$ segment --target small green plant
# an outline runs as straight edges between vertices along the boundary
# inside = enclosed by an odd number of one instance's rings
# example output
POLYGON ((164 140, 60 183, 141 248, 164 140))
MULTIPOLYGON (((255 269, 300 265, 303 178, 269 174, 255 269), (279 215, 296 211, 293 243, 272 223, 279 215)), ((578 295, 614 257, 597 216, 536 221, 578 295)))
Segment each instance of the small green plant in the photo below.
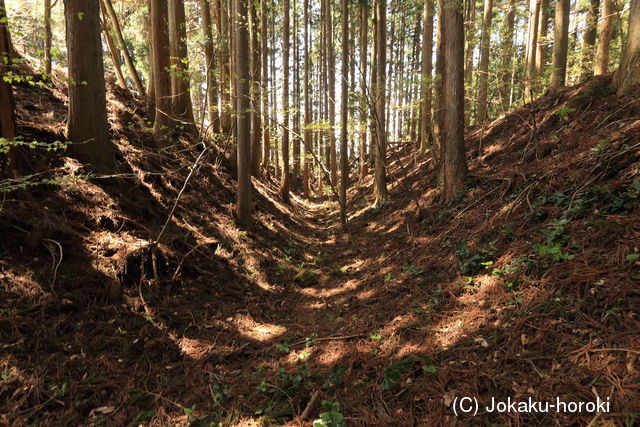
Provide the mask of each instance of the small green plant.
POLYGON ((403 271, 413 277, 421 275, 424 271, 424 270, 419 268, 413 264, 411 260, 408 260, 407 262, 402 268, 403 271))
POLYGON ((64 397, 66 393, 67 387, 67 382, 64 382, 61 387, 55 386, 54 385, 51 389, 52 392, 55 397, 64 397))
POLYGON ((458 246, 456 253, 462 273, 466 276, 474 276, 492 265, 496 249, 495 246, 496 241, 489 242, 489 243, 480 247, 477 253, 473 254, 467 245, 468 239, 463 239, 458 246))
POLYGON ((313 421, 313 427, 342 427, 346 426, 344 419, 344 415, 340 411, 340 406, 338 402, 333 402, 326 400, 322 402, 322 404, 324 411, 320 414, 320 418, 313 421))
POLYGON ((575 108, 566 106, 563 106, 557 110, 555 114, 563 121, 567 121, 571 112, 575 111, 575 108))
POLYGON ((600 140, 595 146, 591 148, 591 151, 596 154, 600 154, 607 150, 611 145, 610 144, 610 143, 604 140, 600 140))
POLYGON ((425 355, 421 356, 422 363, 421 367, 423 372, 430 374, 433 374, 437 372, 437 368, 433 363, 429 357, 425 355))
POLYGON ((384 336, 380 333, 372 333, 369 335, 369 339, 373 341, 380 341, 383 337, 384 336))
POLYGON ((337 365, 338 366, 334 366, 329 375, 328 379, 324 382, 323 386, 326 390, 331 387, 343 384, 342 376, 346 369, 345 367, 337 365))
POLYGON ((561 243, 555 243, 548 245, 537 243, 533 245, 533 249, 540 255, 544 257, 549 257, 552 261, 556 262, 574 259, 575 255, 568 252, 563 251, 561 243))
POLYGON ((383 378, 382 387, 386 390, 392 389, 397 386, 400 380, 401 376, 409 371, 411 367, 415 360, 409 357, 401 360, 391 365, 384 370, 383 374, 383 378))
POLYGON ((640 254, 638 253, 629 253, 631 254, 627 254, 625 258, 627 262, 635 262, 640 258, 640 254))

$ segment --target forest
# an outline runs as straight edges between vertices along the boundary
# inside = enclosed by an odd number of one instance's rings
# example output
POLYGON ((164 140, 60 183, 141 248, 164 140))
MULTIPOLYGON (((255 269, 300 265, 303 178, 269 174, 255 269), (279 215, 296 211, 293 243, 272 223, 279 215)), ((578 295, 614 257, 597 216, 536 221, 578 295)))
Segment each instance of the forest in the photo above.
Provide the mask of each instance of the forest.
POLYGON ((0 426, 100 425, 109 426, 414 426, 521 425, 546 426, 632 426, 640 422, 640 0, 0 0, 0 426))

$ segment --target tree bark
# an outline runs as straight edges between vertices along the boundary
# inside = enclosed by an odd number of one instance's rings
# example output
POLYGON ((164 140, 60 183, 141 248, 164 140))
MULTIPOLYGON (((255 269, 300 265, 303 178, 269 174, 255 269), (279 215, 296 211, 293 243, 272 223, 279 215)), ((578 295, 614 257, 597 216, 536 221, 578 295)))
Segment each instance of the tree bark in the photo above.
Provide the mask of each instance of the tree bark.
MULTIPOLYGON (((16 138, 15 103, 11 84, 0 78, 0 137, 8 139, 16 138)), ((0 75, 5 75, 11 68, 12 64, 10 35, 7 23, 7 15, 4 0, 0 0, 0 75)), ((6 157, 11 161, 11 149, 6 157)))
POLYGON ((445 72, 446 76, 445 85, 445 136, 444 159, 444 198, 448 202, 458 196, 463 189, 467 171, 464 148, 464 35, 463 14, 456 0, 445 0, 444 17, 444 25, 446 29, 444 46, 445 60, 445 72))
POLYGON ((631 0, 629 15, 629 25, 627 34, 626 43, 621 61, 621 65, 615 76, 615 82, 618 88, 617 95, 623 95, 629 92, 632 88, 640 83, 640 0, 631 0))
POLYGON ((250 75, 248 17, 247 6, 248 0, 235 0, 235 41, 234 48, 236 69, 235 70, 237 94, 236 101, 237 133, 237 164, 238 182, 236 212, 239 224, 246 228, 250 228, 252 224, 251 178, 251 120, 249 112, 250 106, 249 80, 250 75))
POLYGON ((44 0, 44 52, 45 72, 48 77, 51 76, 52 68, 52 58, 51 54, 52 44, 51 12, 52 8, 51 0, 44 0))
POLYGON ((552 59, 552 70, 550 82, 550 91, 555 92, 564 87, 566 79, 566 74, 568 50, 568 34, 569 22, 570 0, 557 0, 554 24, 554 41, 552 59))
MULTIPOLYGON (((443 155, 445 140, 444 141, 445 133, 445 88, 446 77, 445 72, 445 53, 444 49, 446 30, 444 20, 444 11, 446 0, 437 0, 438 4, 436 48, 436 65, 435 69, 436 77, 434 89, 435 95, 436 107, 434 113, 435 117, 434 124, 434 131, 435 135, 434 142, 434 159, 439 168, 441 167, 440 163, 443 155)), ((465 73, 468 69, 469 68, 465 68, 465 73)), ((439 173, 443 170, 441 168, 439 173)))
POLYGON ((200 0, 200 6, 202 18, 202 27, 204 39, 205 70, 206 76, 207 95, 208 107, 207 111, 208 115, 208 120, 211 126, 216 130, 219 119, 217 85, 215 71, 216 64, 214 52, 213 25, 211 15, 211 6, 208 0, 200 0))
POLYGON ((493 0, 485 0, 484 4, 483 25, 480 52, 479 75, 479 82, 478 97, 477 101, 478 105, 478 109, 476 119, 477 123, 482 124, 488 119, 488 106, 487 104, 488 90, 489 56, 490 44, 491 24, 493 11, 493 0))
POLYGON ((326 40, 328 76, 328 85, 329 107, 328 111, 329 117, 329 146, 330 160, 331 182, 334 187, 338 187, 338 177, 336 151, 335 124, 335 101, 336 97, 335 84, 335 56, 333 42, 333 30, 332 7, 333 2, 329 0, 325 0, 326 4, 325 8, 326 28, 326 40))
POLYGON ((299 53, 298 26, 298 21, 297 6, 298 0, 293 0, 293 5, 292 9, 293 17, 293 57, 294 61, 293 68, 293 97, 292 101, 293 113, 293 143, 292 152, 293 156, 292 167, 292 185, 294 189, 298 189, 300 181, 300 169, 301 141, 299 137, 300 131, 300 75, 299 64, 300 60, 299 53))
MULTIPOLYGON (((466 43, 465 66, 465 77, 466 99, 468 104, 471 105, 473 98, 473 60, 476 43, 476 0, 466 0, 466 32, 465 37, 466 43)), ((465 113, 465 125, 469 127, 471 120, 471 107, 465 113)), ((438 14, 438 19, 440 23, 442 17, 439 11, 438 14)), ((436 75, 438 75, 438 70, 436 70, 436 75)), ((439 53, 436 57, 440 57, 439 53)), ((438 3, 440 8, 440 3, 438 3)))
MULTIPOLYGON (((105 22, 101 18, 100 22, 102 30, 112 62, 118 85, 124 89, 127 89, 126 81, 122 72, 121 65, 119 58, 119 51, 115 45, 112 39, 107 26, 105 22)), ((104 16, 104 7, 101 2, 101 9, 104 16)))
POLYGON ((67 127, 68 138, 72 143, 72 151, 81 161, 89 163, 105 171, 114 171, 118 168, 115 159, 115 148, 110 139, 107 119, 104 68, 102 60, 102 47, 100 38, 99 7, 98 0, 65 0, 66 39, 68 56, 69 98, 69 115, 67 127))
POLYGON ((368 91, 367 86, 367 58, 368 54, 367 50, 368 38, 368 2, 362 1, 359 6, 360 10, 360 85, 361 89, 360 120, 360 137, 359 162, 360 182, 364 181, 368 173, 367 150, 367 124, 368 110, 367 95, 368 91))
POLYGON ((527 42, 525 68, 524 91, 526 96, 530 99, 532 99, 537 86, 536 61, 536 56, 538 33, 539 12, 541 4, 541 0, 530 0, 529 12, 528 38, 527 42))
POLYGON ((263 121, 262 144, 263 151, 262 160, 262 167, 266 176, 269 177, 270 139, 270 134, 269 95, 268 89, 269 83, 269 72, 268 37, 269 33, 268 30, 265 0, 260 0, 261 41, 261 52, 262 56, 261 71, 261 86, 262 108, 263 121))
POLYGON ((581 67, 582 71, 581 76, 581 80, 585 80, 593 76, 594 49, 597 35, 597 25, 600 0, 590 0, 587 14, 583 39, 583 44, 581 56, 581 67))
POLYGON ((386 99, 385 93, 386 77, 386 0, 375 0, 377 12, 377 28, 376 35, 377 39, 376 46, 377 52, 376 65, 377 69, 376 84, 376 131, 375 162, 374 187, 375 205, 379 206, 387 197, 386 172, 386 128, 385 121, 386 99))
POLYGON ((173 119, 188 130, 193 130, 195 125, 190 90, 190 81, 186 33, 185 10, 183 0, 168 0, 169 6, 169 27, 170 49, 171 75, 171 88, 172 110, 173 119))
POLYGON ((538 33, 535 60, 535 74, 541 77, 544 73, 544 69, 547 59, 548 32, 549 24, 549 0, 541 0, 539 12, 538 25, 538 33))
POLYGON ((115 12, 112 5, 111 0, 103 0, 104 5, 117 41, 121 50, 131 78, 137 91, 142 97, 146 97, 146 92, 135 66, 133 60, 127 47, 115 12))
POLYGON ((501 51, 501 64, 499 74, 499 90, 501 101, 501 106, 502 112, 507 111, 510 106, 511 74, 512 60, 514 52, 513 41, 516 3, 515 0, 508 0, 505 13, 505 25, 502 39, 503 41, 501 51))
POLYGON ((309 0, 304 0, 304 78, 304 83, 303 87, 304 95, 304 153, 303 157, 304 161, 303 180, 303 195, 306 199, 310 197, 310 160, 308 157, 311 153, 309 152, 312 145, 312 138, 310 126, 311 122, 311 107, 310 80, 310 72, 311 60, 310 56, 309 11, 309 0))
POLYGON ((342 73, 341 96, 341 129, 340 152, 340 217, 342 228, 346 230, 347 224, 346 208, 347 202, 348 172, 348 96, 349 87, 348 84, 349 62, 349 1, 342 1, 342 73))
POLYGON ((432 87, 433 81, 432 74, 433 62, 432 58, 433 52, 433 11, 434 7, 433 0, 425 0, 423 11, 423 25, 422 58, 421 83, 421 110, 420 131, 421 151, 424 152, 431 148, 433 136, 431 130, 432 87))
POLYGON ((280 189, 280 195, 283 200, 288 203, 290 197, 289 190, 290 184, 289 161, 289 53, 290 42, 289 15, 289 8, 290 4, 289 0, 283 0, 283 49, 282 53, 283 73, 282 103, 283 111, 282 147, 282 173, 280 189))
POLYGON ((251 137, 252 141, 251 158, 251 172, 253 176, 260 177, 261 147, 261 137, 262 123, 260 111, 261 104, 260 91, 260 80, 261 76, 260 57, 260 49, 258 33, 258 22, 256 7, 256 1, 249 0, 250 29, 251 33, 250 41, 251 63, 251 88, 250 92, 251 100, 251 137))
POLYGON ((613 15, 615 14, 615 7, 614 0, 604 0, 602 10, 601 20, 598 37, 598 43, 596 53, 595 70, 594 74, 597 76, 606 74, 608 71, 609 56, 612 33, 613 15))
POLYGON ((170 61, 168 26, 168 10, 166 0, 151 0, 152 37, 151 37, 153 48, 153 74, 155 97, 155 120, 153 130, 153 134, 157 145, 161 148, 168 144, 166 139, 170 132, 172 123, 171 114, 172 109, 171 94, 171 81, 169 73, 170 61))

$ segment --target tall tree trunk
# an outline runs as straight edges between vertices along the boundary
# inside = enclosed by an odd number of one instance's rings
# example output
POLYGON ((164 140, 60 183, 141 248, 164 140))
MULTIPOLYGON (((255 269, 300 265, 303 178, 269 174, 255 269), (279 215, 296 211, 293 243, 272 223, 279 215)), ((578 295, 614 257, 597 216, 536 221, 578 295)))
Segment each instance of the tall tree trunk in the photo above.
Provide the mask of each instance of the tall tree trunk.
POLYGON ((433 50, 433 11, 434 7, 433 0, 424 0, 423 17, 422 59, 421 80, 421 110, 420 131, 421 151, 425 153, 427 149, 431 148, 433 136, 431 130, 432 83, 433 85, 432 70, 433 66, 432 62, 433 50))
POLYGON ((462 11, 456 0, 444 0, 445 5, 444 12, 445 40, 444 44, 445 64, 445 135, 444 158, 444 197, 446 201, 450 201, 457 197, 464 187, 467 170, 464 147, 464 28, 462 11))
POLYGON ((614 0, 603 0, 603 5, 602 9, 601 20, 598 37, 598 43, 596 53, 595 70, 594 74, 597 76, 606 74, 608 71, 609 56, 612 32, 613 16, 615 13, 615 5, 614 0))
POLYGON ((239 223, 244 227, 251 227, 252 219, 251 182, 251 120, 249 112, 250 107, 249 78, 250 80, 249 37, 247 4, 249 0, 235 0, 235 35, 234 52, 236 69, 235 70, 237 94, 236 101, 237 133, 237 166, 238 180, 236 213, 239 223))
POLYGON ((112 5, 111 0, 102 0, 107 14, 111 23, 111 25, 117 41, 121 50, 131 78, 137 91, 143 97, 147 96, 146 95, 145 89, 135 67, 134 63, 126 44, 115 12, 112 5))
POLYGON ((593 71, 594 51, 597 34, 597 25, 600 0, 590 0, 586 20, 583 38, 583 44, 581 56, 581 80, 585 80, 593 76, 593 71))
POLYGON ((534 93, 537 89, 536 58, 538 31, 539 12, 541 5, 541 0, 530 0, 529 11, 529 16, 528 35, 526 52, 524 88, 525 94, 529 99, 532 99, 534 93))
POLYGON ((211 15, 211 6, 208 0, 200 0, 200 4, 204 42, 205 67, 208 108, 208 121, 213 128, 217 130, 217 124, 219 120, 217 85, 215 73, 215 59, 214 50, 213 25, 211 15))
POLYGON ((282 101, 283 113, 282 146, 282 175, 280 189, 280 195, 284 202, 289 202, 290 173, 289 172, 289 60, 290 48, 289 10, 290 4, 289 0, 283 0, 283 23, 282 27, 283 31, 283 49, 282 53, 283 73, 282 101))
POLYGON ((220 131, 227 136, 231 130, 231 109, 230 82, 231 78, 230 73, 230 47, 231 41, 229 36, 230 32, 229 17, 227 4, 226 0, 215 0, 217 15, 216 24, 220 40, 219 45, 219 64, 220 70, 219 91, 221 98, 221 108, 220 131))
MULTIPOLYGON (((465 81, 466 95, 465 95, 468 105, 471 106, 473 101, 473 60, 476 43, 476 0, 466 0, 466 32, 465 37, 466 43, 465 66, 465 81)), ((465 114, 465 125, 469 126, 471 122, 471 108, 468 108, 465 114)), ((438 19, 440 23, 442 17, 439 11, 438 14, 438 19)), ((436 70, 436 74, 438 75, 438 70, 436 70)), ((436 57, 440 57, 439 53, 436 57)), ((440 104, 437 108, 441 108, 440 104)))
POLYGON ((549 4, 549 0, 541 0, 539 12, 538 25, 538 33, 536 50, 535 61, 535 74, 538 76, 544 76, 544 67, 547 60, 547 56, 548 34, 550 9, 549 4))
POLYGON ((347 225, 346 207, 347 203, 348 171, 348 98, 349 87, 348 84, 349 62, 349 1, 342 1, 342 73, 341 96, 341 129, 340 152, 340 217, 343 230, 347 225))
POLYGON ((167 142, 166 139, 170 131, 172 123, 171 114, 172 107, 171 98, 171 81, 169 73, 170 61, 168 26, 168 13, 167 2, 164 0, 151 0, 152 39, 153 51, 153 75, 155 98, 155 120, 153 130, 154 137, 159 147, 165 146, 167 142))
POLYGON ((502 39, 503 41, 501 49, 501 62, 499 74, 499 90, 501 101, 501 108, 504 113, 510 106, 511 77, 512 59, 514 53, 513 38, 514 34, 515 14, 516 4, 515 0, 508 0, 505 13, 505 25, 502 39))
POLYGON ((310 159, 307 157, 311 155, 310 150, 312 146, 312 138, 310 126, 311 122, 311 107, 310 80, 310 71, 311 63, 310 52, 309 9, 309 0, 304 0, 304 17, 303 21, 304 29, 304 83, 303 87, 304 93, 304 153, 303 190, 303 195, 306 199, 310 197, 310 159))
MULTIPOLYGON (((15 104, 11 84, 0 78, 0 137, 8 139, 16 138, 15 104)), ((0 75, 4 75, 11 70, 12 63, 11 52, 11 43, 7 20, 7 15, 4 0, 0 0, 0 75)), ((10 152, 8 156, 9 162, 11 159, 10 152)))
POLYGON ((148 91, 146 99, 146 110, 150 116, 153 111, 155 115, 155 80, 153 76, 154 61, 153 56, 153 44, 152 40, 153 36, 153 28, 151 8, 151 0, 146 0, 147 12, 147 19, 146 34, 145 34, 148 46, 147 58, 148 68, 148 91))
POLYGON ((262 56, 261 71, 261 92, 263 121, 262 144, 263 151, 262 160, 262 167, 266 176, 269 177, 270 141, 270 128, 271 124, 269 112, 269 66, 268 38, 269 34, 268 30, 266 10, 266 0, 260 0, 261 41, 261 52, 262 56))
POLYGON ((332 6, 333 2, 329 0, 325 0, 326 4, 325 8, 326 16, 326 40, 328 76, 329 116, 329 146, 330 160, 331 182, 334 187, 338 187, 338 180, 335 131, 335 101, 336 97, 335 84, 335 77, 336 73, 335 66, 335 57, 333 41, 333 31, 332 6))
POLYGON ((629 15, 629 24, 626 41, 620 67, 615 76, 615 82, 618 88, 618 95, 623 95, 629 92, 632 88, 640 83, 640 0, 631 0, 629 15))
POLYGON ((568 48, 568 34, 569 22, 570 0, 557 0, 554 24, 554 41, 552 59, 552 70, 550 82, 550 89, 553 93, 565 86, 567 64, 568 48))
POLYGON ((386 0, 375 0, 375 4, 377 11, 377 29, 376 33, 377 41, 376 46, 377 52, 376 65, 377 69, 376 86, 376 131, 375 162, 374 187, 375 205, 379 206, 387 197, 386 172, 386 127, 385 122, 386 98, 385 94, 386 82, 386 0))
MULTIPOLYGON (((445 50, 444 50, 446 30, 444 19, 444 11, 447 0, 437 0, 438 7, 437 14, 436 58, 436 79, 434 88, 436 105, 435 111, 434 130, 435 135, 434 142, 434 159, 439 169, 439 175, 442 171, 441 161, 443 158, 443 153, 445 141, 445 83, 447 77, 445 73, 445 50)), ((469 68, 465 68, 465 71, 469 68)))
POLYGON ((367 124, 368 110, 367 95, 368 91, 367 86, 367 64, 368 24, 368 2, 362 1, 359 6, 360 10, 360 81, 361 90, 360 119, 360 137, 359 162, 360 182, 364 181, 368 173, 367 156, 367 124))
POLYGON ((260 176, 261 137, 262 125, 260 110, 261 103, 260 92, 260 80, 261 76, 260 57, 260 47, 258 33, 258 22, 255 0, 247 0, 250 2, 249 6, 251 39, 250 40, 251 62, 251 89, 250 93, 251 97, 251 129, 252 133, 251 166, 252 175, 256 177, 260 176))
POLYGON ((90 163, 101 169, 111 171, 117 169, 115 158, 115 148, 110 139, 107 120, 104 72, 102 57, 102 47, 100 38, 99 5, 98 1, 74 0, 65 0, 66 39, 68 56, 69 94, 69 114, 67 128, 68 138, 73 143, 71 147, 73 152, 81 161, 90 163))
POLYGON ((488 106, 487 104, 488 90, 489 56, 490 44, 491 24, 493 11, 493 0, 485 0, 484 2, 483 25, 480 52, 479 75, 479 79, 478 100, 477 98, 478 107, 476 119, 476 122, 482 124, 488 119, 488 106))
MULTIPOLYGON (((121 65, 119 57, 119 51, 115 45, 110 34, 108 27, 102 18, 100 22, 102 30, 112 62, 118 85, 124 89, 127 89, 126 81, 122 72, 121 65)), ((101 9, 103 16, 105 12, 103 4, 101 2, 101 9)))
POLYGON ((298 21, 297 6, 298 0, 293 0, 293 5, 292 9, 293 17, 293 56, 294 60, 293 69, 293 96, 292 105, 294 110, 293 117, 293 124, 292 128, 294 133, 292 150, 293 158, 292 166, 293 166, 292 180, 293 188, 296 189, 299 187, 300 179, 300 165, 301 141, 298 135, 300 134, 300 85, 299 64, 300 60, 299 53, 298 26, 298 21))
POLYGON ((173 118, 187 129, 194 129, 194 121, 193 110, 190 92, 190 81, 187 42, 185 15, 184 0, 169 0, 169 25, 171 65, 171 87, 172 109, 173 118))
POLYGON ((377 54, 378 50, 377 45, 378 40, 377 36, 378 26, 377 8, 374 3, 372 10, 372 38, 371 61, 370 83, 368 93, 369 97, 367 98, 369 106, 370 124, 369 122, 370 132, 369 155, 368 160, 369 166, 375 168, 375 161, 377 141, 376 130, 378 125, 376 119, 377 115, 376 111, 377 83, 377 54))
POLYGON ((51 54, 52 44, 52 22, 51 15, 52 7, 51 0, 44 0, 44 52, 45 72, 47 77, 51 76, 52 68, 52 58, 51 54))

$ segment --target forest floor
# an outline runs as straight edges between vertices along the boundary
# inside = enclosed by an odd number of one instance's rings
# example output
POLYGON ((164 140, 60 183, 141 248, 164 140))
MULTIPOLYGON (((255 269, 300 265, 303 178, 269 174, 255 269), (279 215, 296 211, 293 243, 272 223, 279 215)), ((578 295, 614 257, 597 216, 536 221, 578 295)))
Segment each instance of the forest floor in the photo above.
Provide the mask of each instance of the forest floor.
MULTIPOLYGON (((344 419, 350 425, 461 425, 489 423, 551 425, 633 425, 640 418, 640 249, 640 90, 621 99, 611 92, 609 77, 596 79, 526 105, 482 127, 468 130, 466 140, 470 174, 467 191, 451 204, 441 204, 432 160, 406 145, 389 150, 390 199, 380 208, 371 208, 371 180, 351 183, 348 233, 340 232, 336 202, 322 198, 281 203, 274 180, 255 181, 255 228, 247 232, 236 228, 233 217, 235 183, 225 144, 205 145, 185 134, 166 151, 154 150, 143 103, 115 86, 109 86, 109 115, 122 169, 117 177, 61 178, 93 172, 62 153, 23 149, 17 156, 20 166, 52 182, 5 194, 0 213, 0 424, 23 425, 216 425, 310 424, 315 418, 344 419), (610 398, 610 413, 489 413, 481 409, 475 418, 453 414, 454 399, 465 396, 476 397, 484 404, 500 399, 584 402, 610 398), (165 223, 191 168, 195 171, 165 229, 165 223), (206 146, 208 150, 194 168, 198 154, 206 146)), ((56 81, 48 88, 24 84, 17 88, 19 128, 26 141, 64 141, 65 85, 56 81)))

